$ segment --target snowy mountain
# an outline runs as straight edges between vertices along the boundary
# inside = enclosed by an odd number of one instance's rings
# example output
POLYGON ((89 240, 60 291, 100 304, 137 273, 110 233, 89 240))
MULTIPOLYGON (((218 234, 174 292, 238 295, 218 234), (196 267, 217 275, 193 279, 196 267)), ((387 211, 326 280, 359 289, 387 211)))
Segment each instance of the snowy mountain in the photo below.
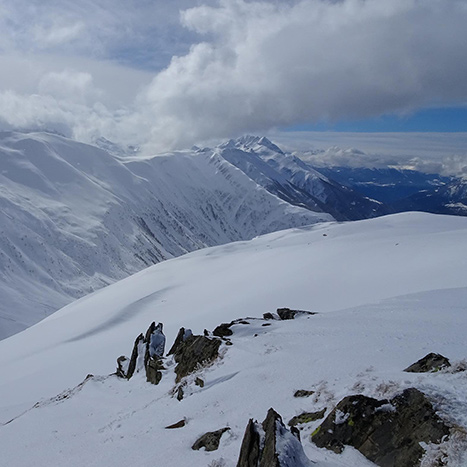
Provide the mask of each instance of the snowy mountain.
POLYGON ((315 169, 326 176, 367 196, 389 205, 419 192, 438 188, 452 181, 452 177, 447 177, 436 174, 427 174, 419 171, 393 167, 379 168, 371 168, 361 167, 357 168, 349 167, 334 166, 332 167, 320 167, 315 169))
POLYGON ((396 201, 392 206, 394 210, 398 212, 411 210, 445 214, 467 216, 467 180, 463 179, 455 179, 450 182, 440 186, 418 192, 404 199, 396 201))
POLYGON ((201 248, 251 238, 268 232, 333 219, 329 215, 316 213, 288 204, 264 190, 212 150, 182 152, 144 159, 115 156, 99 148, 83 144, 52 134, 2 132, 0 136, 0 290, 2 297, 0 308, 0 338, 4 338, 38 321, 71 301, 157 262, 201 248))
MULTIPOLYGON (((40 466, 135 465, 235 467, 248 420, 263 420, 271 406, 282 416, 285 423, 305 411, 322 417, 297 424, 301 442, 293 441, 285 427, 280 429, 281 466, 356 467, 375 465, 349 445, 340 454, 317 446, 311 437, 329 414, 335 414, 336 424, 356 424, 347 414, 332 411, 344 396, 359 395, 388 400, 410 387, 423 392, 451 431, 439 444, 422 445, 427 450, 424 466, 445 465, 453 467, 466 465, 467 391, 465 335, 467 331, 467 265, 461 252, 467 250, 467 218, 406 213, 349 223, 329 223, 269 234, 252 240, 201 250, 158 264, 73 303, 25 331, 0 342, 0 445, 3 463, 12 467, 33 464, 40 466), (130 354, 135 337, 153 321, 163 322, 168 350, 182 325, 197 334, 237 318, 248 318, 231 326, 233 334, 221 341, 218 358, 176 382, 174 356, 164 358, 160 384, 149 384, 140 372, 127 381, 114 375, 117 356, 130 354), (450 359, 452 367, 433 373, 408 373, 403 370, 429 352, 439 352, 450 359), (263 312, 274 312, 279 306, 318 312, 287 321, 262 319, 263 312), (191 449, 203 433, 224 430, 217 451, 191 449), (285 456, 292 446, 303 446, 304 454, 296 457, 285 456)), ((376 410, 389 415, 398 409, 388 402, 376 410)))
POLYGON ((308 164, 294 155, 284 153, 280 148, 264 137, 250 136, 245 136, 235 140, 231 140, 215 149, 221 156, 240 169, 252 179, 272 193, 292 204, 305 207, 313 211, 323 211, 331 214, 338 220, 355 220, 374 217, 391 212, 381 203, 355 191, 351 188, 337 182, 314 169, 308 164))

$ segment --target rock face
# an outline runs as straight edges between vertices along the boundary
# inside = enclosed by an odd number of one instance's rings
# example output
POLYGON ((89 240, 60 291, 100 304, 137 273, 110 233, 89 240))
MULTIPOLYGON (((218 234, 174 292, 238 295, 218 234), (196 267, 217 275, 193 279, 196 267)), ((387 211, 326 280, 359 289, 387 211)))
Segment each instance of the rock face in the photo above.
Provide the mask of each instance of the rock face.
POLYGON ((419 443, 439 443, 444 436, 449 434, 449 429, 436 414, 431 404, 423 393, 414 388, 405 390, 399 395, 390 400, 378 400, 361 395, 349 396, 342 400, 312 435, 312 441, 319 447, 325 447, 336 452, 342 452, 344 445, 349 445, 354 447, 370 460, 382 467, 404 467, 417 466, 424 451, 419 443))
POLYGON ((208 432, 203 435, 193 444, 192 449, 194 450, 198 450, 204 447, 206 451, 214 451, 218 449, 220 442, 220 440, 223 434, 231 428, 226 427, 219 430, 212 432, 208 432))
POLYGON ((246 428, 242 443, 237 467, 308 467, 312 465, 311 461, 305 455, 300 441, 294 434, 285 427, 279 414, 270 408, 266 418, 261 425, 257 422, 250 419, 246 428))
POLYGON ((221 343, 221 339, 191 335, 179 346, 174 354, 174 358, 177 363, 175 368, 176 378, 176 382, 180 382, 183 377, 193 372, 201 366, 213 362, 219 355, 219 348, 221 343))
POLYGON ((294 310, 287 308, 277 308, 277 313, 281 320, 290 320, 295 318, 295 316, 300 315, 314 315, 317 313, 301 310, 294 310))
POLYGON ((167 355, 171 355, 175 353, 179 347, 188 337, 192 335, 192 333, 191 329, 185 329, 183 326, 179 331, 174 342, 174 343, 167 354, 167 355))
POLYGON ((449 360, 445 357, 439 354, 434 353, 430 353, 424 357, 408 367, 403 371, 408 372, 418 373, 429 372, 435 372, 440 370, 451 366, 449 360))

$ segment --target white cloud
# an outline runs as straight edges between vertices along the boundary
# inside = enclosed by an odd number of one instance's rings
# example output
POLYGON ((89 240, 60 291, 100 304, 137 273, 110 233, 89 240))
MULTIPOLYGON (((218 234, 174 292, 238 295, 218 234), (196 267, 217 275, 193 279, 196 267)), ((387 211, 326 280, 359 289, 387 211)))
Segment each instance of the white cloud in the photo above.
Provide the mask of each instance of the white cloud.
POLYGON ((71 134, 86 139, 100 131, 110 139, 142 144, 150 151, 187 146, 213 137, 224 138, 247 132, 263 132, 271 128, 303 122, 369 117, 389 113, 401 113, 436 105, 459 105, 467 102, 467 64, 464 45, 467 41, 467 4, 462 0, 364 0, 327 1, 323 0, 279 1, 210 0, 181 12, 179 25, 178 10, 192 6, 194 1, 180 0, 172 2, 149 0, 118 2, 109 0, 51 1, 5 0, 0 10, 0 42, 4 47, 0 62, 4 71, 0 77, 1 119, 7 124, 41 122, 45 125, 49 116, 55 124, 67 126, 71 134), (155 70, 150 85, 147 73, 133 70, 142 67, 155 70), (14 115, 4 109, 14 107, 14 115))

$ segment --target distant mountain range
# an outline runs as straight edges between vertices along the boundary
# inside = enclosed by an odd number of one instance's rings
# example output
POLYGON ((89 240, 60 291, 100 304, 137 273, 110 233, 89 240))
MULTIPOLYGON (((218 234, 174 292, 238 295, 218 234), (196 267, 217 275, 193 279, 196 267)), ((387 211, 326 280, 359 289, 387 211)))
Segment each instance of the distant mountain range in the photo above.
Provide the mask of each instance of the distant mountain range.
POLYGON ((394 168, 382 169, 316 168, 298 157, 284 152, 265 137, 249 136, 229 141, 214 148, 198 148, 144 158, 104 140, 98 142, 99 147, 83 144, 55 134, 37 133, 1 132, 0 137, 0 270, 0 338, 6 337, 31 325, 73 300, 158 262, 198 249, 252 238, 269 232, 321 222, 357 220, 408 210, 467 215, 467 190, 465 181, 394 168))

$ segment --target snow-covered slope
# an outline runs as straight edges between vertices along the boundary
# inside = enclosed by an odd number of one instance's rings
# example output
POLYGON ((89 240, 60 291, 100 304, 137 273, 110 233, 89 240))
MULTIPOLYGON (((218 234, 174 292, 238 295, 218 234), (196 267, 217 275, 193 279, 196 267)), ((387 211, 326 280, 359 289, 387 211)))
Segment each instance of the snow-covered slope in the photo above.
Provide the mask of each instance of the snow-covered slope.
POLYGON ((216 149, 221 156, 239 168, 252 179, 272 193, 292 204, 300 206, 304 206, 313 211, 322 211, 330 213, 338 220, 354 220, 374 217, 390 213, 382 203, 369 198, 321 174, 304 161, 293 155, 284 153, 280 148, 264 137, 250 136, 245 136, 221 145, 216 149))
MULTIPOLYGON (((252 240, 198 251, 154 266, 73 303, 29 329, 0 342, 0 420, 16 419, 0 428, 2 459, 11 466, 27 465, 33 460, 36 465, 150 465, 155 460, 162 466, 235 466, 246 423, 250 417, 263 420, 268 407, 274 407, 287 420, 304 410, 330 409, 342 396, 359 392, 374 397, 389 397, 406 386, 419 387, 437 402, 437 410, 451 421, 467 428, 467 373, 408 374, 401 371, 430 351, 443 353, 454 363, 467 357, 464 340, 467 329, 467 261, 462 252, 467 251, 467 218, 406 213, 369 220, 342 224, 327 224, 275 233, 252 240), (236 326, 231 347, 224 346, 220 362, 198 373, 205 382, 204 388, 188 383, 182 402, 173 397, 174 375, 170 358, 160 386, 153 386, 138 376, 129 381, 104 376, 114 371, 117 356, 130 353, 134 338, 154 320, 163 322, 169 346, 181 326, 190 327, 196 334, 237 317, 258 316, 282 306, 322 312, 317 315, 263 327, 263 321, 249 320, 252 324, 236 326), (191 444, 206 431, 213 431, 228 425, 230 429, 216 452, 191 451, 191 444), (316 396, 305 400, 292 397, 296 389, 316 390, 316 396), (54 399, 46 399, 78 384, 89 373, 96 375, 85 384, 54 399), (187 423, 183 428, 167 431, 164 427, 185 418, 187 423), (32 409, 33 404, 43 398, 42 402, 32 409)), ((306 454, 320 466, 371 466, 359 453, 347 448, 342 456, 315 447, 308 438, 316 423, 303 427, 302 438, 306 454)))
POLYGON ((0 338, 10 335, 36 322, 73 300, 159 261, 204 247, 242 240, 273 231, 332 219, 329 215, 315 213, 289 205, 261 188, 233 166, 211 151, 184 152, 140 160, 120 160, 103 150, 55 135, 40 133, 27 134, 4 132, 0 134, 0 291, 2 298, 0 305, 0 338))

